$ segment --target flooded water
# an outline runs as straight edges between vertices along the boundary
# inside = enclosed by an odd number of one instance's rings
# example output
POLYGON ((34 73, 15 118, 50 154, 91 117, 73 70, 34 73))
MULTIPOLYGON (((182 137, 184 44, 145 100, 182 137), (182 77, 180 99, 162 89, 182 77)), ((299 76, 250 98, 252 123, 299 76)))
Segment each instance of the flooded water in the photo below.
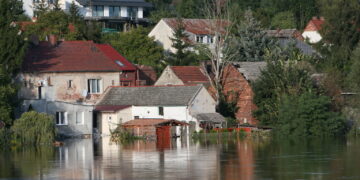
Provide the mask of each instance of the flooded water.
POLYGON ((198 179, 202 180, 233 179, 249 180, 254 179, 274 180, 289 179, 360 179, 360 140, 296 141, 284 141, 264 140, 244 139, 197 141, 174 141, 167 145, 141 141, 125 144, 119 144, 111 143, 107 137, 95 142, 91 139, 67 140, 64 146, 52 148, 44 147, 35 149, 31 148, 5 151, 0 151, 0 179, 57 179, 61 180, 72 179, 134 179, 138 180, 157 179, 198 179))

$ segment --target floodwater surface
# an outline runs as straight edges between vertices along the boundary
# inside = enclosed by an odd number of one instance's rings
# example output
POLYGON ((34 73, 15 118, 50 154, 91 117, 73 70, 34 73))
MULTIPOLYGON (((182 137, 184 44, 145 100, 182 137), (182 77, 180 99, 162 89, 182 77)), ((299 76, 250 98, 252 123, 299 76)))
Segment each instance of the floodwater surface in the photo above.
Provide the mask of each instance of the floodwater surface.
POLYGON ((65 141, 65 145, 61 147, 49 147, 14 149, 0 152, 0 179, 52 179, 56 180, 79 179, 123 179, 130 180, 167 179, 171 180, 176 179, 206 180, 233 179, 249 180, 254 179, 274 180, 289 179, 360 179, 360 140, 296 141, 278 141, 267 139, 242 139, 221 140, 217 139, 197 141, 189 140, 175 140, 169 144, 158 144, 154 142, 137 141, 132 143, 118 144, 110 142, 108 137, 99 140, 87 139, 75 139, 65 141))

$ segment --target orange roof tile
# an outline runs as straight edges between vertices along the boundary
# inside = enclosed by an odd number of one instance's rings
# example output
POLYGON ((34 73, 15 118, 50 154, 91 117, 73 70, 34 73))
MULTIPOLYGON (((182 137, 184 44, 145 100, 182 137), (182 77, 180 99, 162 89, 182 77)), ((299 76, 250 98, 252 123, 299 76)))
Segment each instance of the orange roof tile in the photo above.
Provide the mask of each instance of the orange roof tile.
POLYGON ((207 83, 208 81, 208 79, 203 72, 202 72, 200 67, 198 66, 171 66, 171 68, 178 78, 182 80, 185 84, 190 83, 207 83))

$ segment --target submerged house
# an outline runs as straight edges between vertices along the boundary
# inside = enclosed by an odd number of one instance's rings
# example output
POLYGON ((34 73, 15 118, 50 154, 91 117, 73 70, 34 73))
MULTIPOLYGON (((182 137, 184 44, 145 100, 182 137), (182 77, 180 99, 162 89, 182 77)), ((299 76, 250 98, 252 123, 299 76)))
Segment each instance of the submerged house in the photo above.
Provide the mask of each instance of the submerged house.
POLYGON ((22 101, 20 113, 27 111, 30 107, 39 112, 43 112, 54 115, 57 128, 62 135, 74 136, 93 133, 93 128, 97 128, 94 122, 94 105, 109 86, 129 85, 136 85, 138 81, 136 74, 137 68, 128 61, 109 45, 105 44, 96 44, 91 41, 66 41, 60 42, 54 41, 52 42, 41 42, 37 45, 30 47, 23 62, 20 75, 16 79, 21 86, 19 93, 19 97, 22 101))
MULTIPOLYGON (((151 86, 129 87, 111 87, 96 105, 97 117, 101 133, 107 135, 118 126, 131 120, 144 119, 166 119, 175 120, 190 124, 188 128, 184 129, 181 133, 181 129, 177 128, 177 135, 181 135, 184 132, 189 133, 200 130, 203 123, 213 120, 211 115, 218 115, 215 111, 215 101, 205 88, 201 85, 189 85, 185 86, 151 86), (207 114, 209 118, 200 120, 196 118, 200 114, 207 114), (115 126, 111 126, 111 124, 115 124, 115 126)), ((224 118, 220 123, 216 122, 212 122, 217 126, 221 126, 225 122, 224 118)))
MULTIPOLYGON (((236 101, 237 110, 235 114, 236 119, 238 120, 239 124, 244 124, 257 125, 257 120, 253 117, 253 113, 256 107, 253 101, 254 94, 251 86, 251 82, 254 82, 260 75, 262 69, 266 67, 266 62, 236 62, 238 63, 233 63, 224 68, 223 75, 223 89, 226 96, 227 94, 228 101, 236 101)), ((208 86, 209 82, 202 69, 200 66, 168 66, 163 72, 155 84, 158 85, 171 85, 202 84, 208 87, 210 94, 214 95, 214 92, 211 86, 208 86)), ((213 121, 217 121, 215 117, 212 117, 213 121)), ((202 116, 197 116, 197 119, 201 118, 202 116)))

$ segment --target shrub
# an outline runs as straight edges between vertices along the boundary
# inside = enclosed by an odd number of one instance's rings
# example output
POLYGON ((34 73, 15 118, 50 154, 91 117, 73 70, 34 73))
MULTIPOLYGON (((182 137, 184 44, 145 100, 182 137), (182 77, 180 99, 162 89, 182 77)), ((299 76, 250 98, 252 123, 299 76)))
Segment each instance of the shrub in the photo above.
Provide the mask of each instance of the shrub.
POLYGON ((19 119, 15 120, 14 125, 10 128, 13 132, 13 142, 22 145, 31 145, 50 144, 54 142, 55 138, 55 125, 53 117, 44 113, 39 113, 34 111, 30 111, 23 114, 19 119))
POLYGON ((317 95, 313 93, 304 93, 298 96, 287 96, 283 97, 279 106, 279 117, 275 132, 283 136, 311 136, 316 137, 333 136, 340 135, 344 134, 345 130, 345 119, 338 113, 332 112, 330 108, 331 104, 330 98, 326 96, 317 95))

